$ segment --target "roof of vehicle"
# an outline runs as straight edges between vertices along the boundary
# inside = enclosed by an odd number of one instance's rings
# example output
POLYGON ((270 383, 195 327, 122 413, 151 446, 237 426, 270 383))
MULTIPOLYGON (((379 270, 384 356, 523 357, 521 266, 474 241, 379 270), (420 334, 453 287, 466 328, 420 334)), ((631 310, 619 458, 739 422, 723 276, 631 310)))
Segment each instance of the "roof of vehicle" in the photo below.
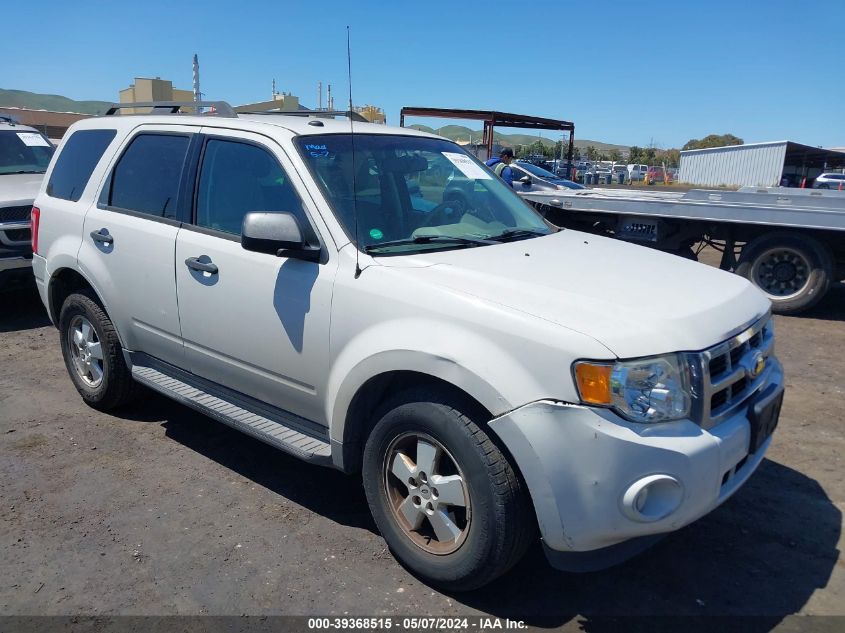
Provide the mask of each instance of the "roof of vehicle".
POLYGON ((35 128, 17 123, 11 123, 4 118, 0 118, 0 131, 10 130, 14 131, 23 132, 40 132, 35 128))
POLYGON ((350 123, 348 119, 323 118, 315 116, 286 115, 282 113, 268 113, 248 114, 244 113, 233 117, 221 117, 206 115, 174 114, 143 114, 117 115, 93 117, 74 124, 74 129, 110 128, 124 130, 147 124, 183 125, 226 128, 265 133, 275 129, 284 129, 297 136, 348 133, 353 129, 355 134, 389 134, 435 138, 445 140, 436 135, 414 129, 359 122, 350 123))

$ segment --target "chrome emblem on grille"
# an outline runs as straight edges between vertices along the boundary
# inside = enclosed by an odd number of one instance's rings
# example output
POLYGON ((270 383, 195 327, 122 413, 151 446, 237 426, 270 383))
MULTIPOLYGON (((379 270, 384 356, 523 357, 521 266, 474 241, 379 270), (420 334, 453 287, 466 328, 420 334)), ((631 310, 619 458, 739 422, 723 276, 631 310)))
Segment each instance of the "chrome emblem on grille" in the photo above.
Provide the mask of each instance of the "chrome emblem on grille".
POLYGON ((766 364, 766 359, 760 351, 755 351, 752 359, 752 363, 748 371, 749 376, 752 378, 756 378, 762 373, 765 368, 766 364))

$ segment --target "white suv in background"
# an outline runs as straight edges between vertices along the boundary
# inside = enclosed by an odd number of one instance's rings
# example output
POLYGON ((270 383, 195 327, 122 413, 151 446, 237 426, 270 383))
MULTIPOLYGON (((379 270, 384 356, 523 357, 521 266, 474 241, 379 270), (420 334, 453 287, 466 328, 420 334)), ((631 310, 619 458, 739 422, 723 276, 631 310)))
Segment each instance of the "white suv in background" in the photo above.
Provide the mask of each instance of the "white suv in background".
POLYGON ((841 173, 821 173, 815 180, 812 186, 813 188, 824 189, 845 190, 845 174, 841 173))
POLYGON ((10 285, 11 281, 27 279, 31 282, 31 243, 30 218, 33 199, 37 193, 54 151, 53 145, 37 129, 19 124, 9 117, 0 116, 0 290, 10 285))
POLYGON ((539 530, 549 560, 560 568, 591 569, 623 559, 714 509, 737 490, 758 466, 771 442, 783 395, 783 373, 774 353, 770 303, 754 286, 737 276, 643 247, 551 226, 480 162, 449 140, 406 128, 354 123, 354 138, 348 121, 274 114, 238 115, 219 102, 214 116, 166 115, 105 116, 75 123, 62 143, 33 209, 38 247, 33 266, 43 302, 58 329, 67 370, 82 398, 94 408, 110 409, 129 403, 139 383, 302 459, 350 472, 359 471, 376 524, 396 557, 427 581, 456 591, 482 586, 514 565, 539 530), (449 199, 448 187, 470 181, 461 199, 449 199))

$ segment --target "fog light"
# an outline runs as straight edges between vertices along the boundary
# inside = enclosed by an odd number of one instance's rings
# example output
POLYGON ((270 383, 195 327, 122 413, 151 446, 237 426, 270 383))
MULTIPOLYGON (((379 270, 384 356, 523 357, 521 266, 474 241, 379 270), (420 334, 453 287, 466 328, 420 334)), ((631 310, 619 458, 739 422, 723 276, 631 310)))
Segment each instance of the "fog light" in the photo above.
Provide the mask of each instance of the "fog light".
POLYGON ((672 476, 662 474, 645 477, 637 481, 626 490, 621 499, 621 510, 629 518, 638 522, 654 522, 665 518, 674 512, 680 505, 683 499, 683 488, 680 482, 672 476))

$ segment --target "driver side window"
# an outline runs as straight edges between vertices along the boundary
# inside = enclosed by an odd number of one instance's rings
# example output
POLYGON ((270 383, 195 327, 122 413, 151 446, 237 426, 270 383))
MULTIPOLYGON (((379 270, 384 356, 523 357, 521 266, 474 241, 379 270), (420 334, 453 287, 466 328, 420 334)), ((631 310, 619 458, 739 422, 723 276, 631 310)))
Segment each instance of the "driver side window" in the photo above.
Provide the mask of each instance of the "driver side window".
POLYGON ((287 175, 273 155, 259 146, 242 142, 211 138, 206 143, 200 172, 196 212, 196 225, 240 236, 244 216, 249 212, 289 212, 296 216, 303 231, 307 233, 309 225, 300 200, 287 175))

